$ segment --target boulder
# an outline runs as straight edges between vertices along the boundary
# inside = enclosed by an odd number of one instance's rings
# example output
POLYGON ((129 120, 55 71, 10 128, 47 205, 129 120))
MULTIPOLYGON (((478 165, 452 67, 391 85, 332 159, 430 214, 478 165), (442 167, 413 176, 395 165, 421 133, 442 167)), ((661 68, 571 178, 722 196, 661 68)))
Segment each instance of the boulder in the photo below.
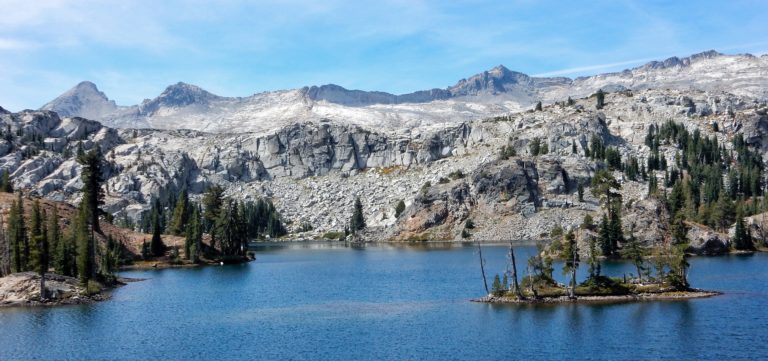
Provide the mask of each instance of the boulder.
POLYGON ((727 235, 722 233, 719 233, 703 225, 692 223, 686 223, 689 228, 687 235, 689 242, 689 246, 685 251, 699 255, 715 255, 727 253, 730 248, 730 241, 727 235))

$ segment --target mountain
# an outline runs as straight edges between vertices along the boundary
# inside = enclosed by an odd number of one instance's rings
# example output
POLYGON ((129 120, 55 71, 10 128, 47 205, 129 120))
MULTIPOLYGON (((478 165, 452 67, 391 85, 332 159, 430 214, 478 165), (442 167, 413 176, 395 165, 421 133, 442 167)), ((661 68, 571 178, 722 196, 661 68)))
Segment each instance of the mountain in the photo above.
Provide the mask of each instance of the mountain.
POLYGON ((179 83, 169 86, 157 97, 151 100, 142 103, 138 110, 139 114, 147 116, 151 116, 164 109, 192 106, 204 111, 213 102, 220 100, 225 98, 213 94, 197 86, 180 82, 179 83))
MULTIPOLYGON (((172 209, 172 198, 184 188, 194 201, 212 184, 222 185, 227 196, 242 200, 266 197, 272 200, 296 237, 319 237, 326 232, 339 232, 348 224, 356 196, 361 199, 372 240, 461 240, 467 218, 476 224, 468 239, 483 240, 536 239, 558 224, 569 230, 579 225, 587 213, 599 218, 599 201, 591 196, 590 181, 597 170, 605 168, 605 161, 588 156, 587 149, 595 149, 595 139, 618 152, 626 165, 634 158, 643 166, 654 152, 644 143, 650 124, 662 126, 670 119, 705 140, 714 137, 730 156, 738 135, 765 158, 768 154, 768 108, 763 100, 717 91, 660 88, 606 93, 604 109, 596 109, 594 97, 573 98, 573 104, 544 105, 542 110, 511 113, 501 117, 395 132, 322 119, 281 124, 269 132, 228 131, 215 134, 191 130, 117 129, 79 117, 61 117, 51 110, 0 114, 0 129, 11 128, 10 136, 0 138, 0 170, 9 173, 15 188, 49 199, 77 204, 81 197, 81 167, 74 157, 80 147, 87 151, 98 146, 106 157, 103 170, 105 197, 102 209, 124 223, 142 224, 154 200, 172 209), (533 141, 546 146, 546 154, 531 155, 533 141), (396 217, 394 206, 402 200, 407 208, 396 217), (578 201, 578 184, 585 186, 585 201, 578 201)), ((185 84, 176 85, 164 91, 162 96, 129 110, 153 122, 184 118, 173 112, 223 108, 226 102, 257 104, 293 104, 290 100, 306 99, 301 91, 269 92, 246 98, 221 98, 185 84)), ((646 245, 665 241, 661 204, 648 195, 649 181, 616 172, 626 204, 622 209, 625 229, 646 245)), ((462 82, 471 99, 501 97, 519 83, 536 89, 539 80, 499 70, 462 82)), ((677 154, 683 154, 676 142, 661 142, 656 156, 664 156, 672 172, 677 154)), ((320 101, 313 106, 340 107, 349 111, 404 106, 397 104, 351 107, 320 101)), ((680 64, 669 63, 662 71, 685 71, 680 64)), ((650 171, 649 177, 663 178, 665 170, 650 171)), ((459 103, 459 97, 426 103, 459 103)))
POLYGON ((78 116, 97 120, 112 127, 125 128, 189 129, 217 133, 248 131, 253 132, 269 132, 299 121, 327 119, 345 124, 390 131, 407 129, 419 131, 440 124, 454 124, 518 111, 529 107, 539 101, 548 104, 567 99, 589 96, 599 89, 607 91, 654 89, 695 89, 703 91, 724 92, 761 99, 768 99, 768 56, 725 55, 712 50, 682 58, 673 57, 662 61, 653 61, 633 69, 572 79, 564 77, 536 77, 513 71, 501 65, 459 81, 453 86, 398 95, 375 91, 350 90, 335 84, 261 93, 246 97, 223 97, 212 94, 194 85, 179 83, 169 86, 158 96, 139 105, 118 107, 90 82, 83 82, 40 109, 55 111, 63 116, 78 116))
POLYGON ((114 101, 109 99, 104 93, 100 91, 94 83, 87 81, 83 81, 53 100, 41 107, 41 110, 49 110, 54 111, 63 116, 78 116, 90 119, 101 119, 105 116, 118 110, 118 107, 114 101))

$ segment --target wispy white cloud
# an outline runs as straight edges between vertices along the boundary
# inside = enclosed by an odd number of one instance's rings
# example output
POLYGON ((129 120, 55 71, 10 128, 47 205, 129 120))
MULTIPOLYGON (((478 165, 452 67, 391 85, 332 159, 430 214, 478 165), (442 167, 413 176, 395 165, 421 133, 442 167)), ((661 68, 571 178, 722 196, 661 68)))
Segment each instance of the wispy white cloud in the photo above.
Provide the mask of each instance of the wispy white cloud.
POLYGON ((9 51, 7 50, 16 51, 36 48, 39 45, 33 42, 16 39, 0 38, 0 51, 9 51))
POLYGON ((582 66, 573 67, 551 71, 535 74, 532 76, 542 77, 555 76, 568 75, 583 74, 588 72, 593 73, 603 71, 616 69, 618 67, 633 65, 637 65, 654 60, 659 60, 658 56, 657 58, 647 58, 630 60, 612 63, 599 64, 582 66))

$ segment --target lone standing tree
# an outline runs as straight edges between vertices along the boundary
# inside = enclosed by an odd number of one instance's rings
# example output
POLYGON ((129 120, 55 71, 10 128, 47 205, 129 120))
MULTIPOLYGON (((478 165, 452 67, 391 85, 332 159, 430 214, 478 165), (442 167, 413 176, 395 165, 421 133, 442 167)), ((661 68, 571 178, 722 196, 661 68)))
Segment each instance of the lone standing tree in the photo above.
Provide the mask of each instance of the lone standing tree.
POLYGON ((575 291, 576 283, 576 271, 579 266, 580 258, 579 260, 578 248, 575 234, 571 231, 565 235, 563 244, 564 248, 563 253, 564 262, 563 267, 563 273, 566 274, 570 273, 571 275, 570 284, 568 297, 572 299, 576 299, 575 291))
POLYGON ((604 101, 605 93, 601 90, 603 89, 599 89, 596 94, 596 109, 602 109, 604 106, 604 101))
POLYGON ((101 185, 103 181, 101 172, 102 155, 99 146, 95 146, 88 152, 78 157, 78 162, 82 165, 83 197, 82 201, 85 206, 88 218, 87 220, 94 232, 101 233, 99 222, 99 206, 103 204, 104 194, 101 185))
MULTIPOLYGON (((49 254, 48 230, 43 223, 47 216, 46 212, 43 210, 40 221, 41 225, 40 226, 41 232, 37 241, 38 251, 38 263, 40 279, 40 297, 41 301, 46 299, 45 284, 45 275, 49 267, 49 254)), ((38 201, 36 199, 36 207, 39 209, 38 201)))
POLYGON ((366 227, 366 225, 363 213, 362 204, 359 197, 356 197, 355 201, 354 206, 353 214, 350 221, 350 228, 353 233, 366 227))

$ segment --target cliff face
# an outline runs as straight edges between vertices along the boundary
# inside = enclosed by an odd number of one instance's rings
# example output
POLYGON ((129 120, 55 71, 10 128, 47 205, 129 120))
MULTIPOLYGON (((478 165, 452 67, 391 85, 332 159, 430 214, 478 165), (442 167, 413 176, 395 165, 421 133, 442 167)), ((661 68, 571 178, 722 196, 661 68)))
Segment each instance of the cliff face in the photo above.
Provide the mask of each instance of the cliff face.
POLYGON ((82 118, 61 118, 54 112, 25 112, 3 115, 0 119, 7 135, 0 142, 0 169, 10 172, 16 187, 53 199, 77 202, 81 186, 80 167, 74 156, 79 145, 86 151, 99 146, 107 162, 103 176, 106 180, 107 202, 105 208, 112 212, 126 212, 136 218, 154 198, 164 201, 186 187, 194 194, 201 194, 211 183, 222 183, 226 185, 260 183, 286 178, 292 180, 334 174, 345 175, 371 168, 409 167, 432 162, 463 152, 470 141, 471 127, 465 124, 440 129, 415 136, 375 133, 358 127, 319 122, 297 123, 267 135, 243 134, 216 135, 191 131, 115 130, 82 118))

